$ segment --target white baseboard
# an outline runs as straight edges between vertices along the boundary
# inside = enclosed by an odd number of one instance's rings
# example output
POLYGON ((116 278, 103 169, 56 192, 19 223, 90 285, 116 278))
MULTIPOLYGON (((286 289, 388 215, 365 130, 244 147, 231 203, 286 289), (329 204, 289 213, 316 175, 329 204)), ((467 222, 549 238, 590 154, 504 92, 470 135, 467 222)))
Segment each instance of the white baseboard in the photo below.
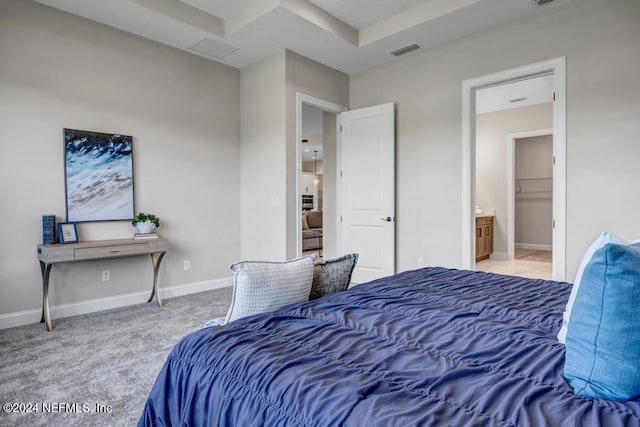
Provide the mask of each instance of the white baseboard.
MULTIPOLYGON (((96 299, 50 307, 51 319, 56 319, 90 313, 147 302, 151 292, 150 290, 96 299)), ((217 279, 159 288, 160 298, 164 299, 233 286, 233 277, 217 279)), ((41 322, 42 308, 4 314, 0 315, 0 329, 3 329, 41 322)))
POLYGON ((552 245, 542 244, 519 243, 518 243, 515 243, 515 247, 517 248, 535 250, 548 251, 552 251, 552 245))
POLYGON ((494 252, 490 254, 490 259, 497 260, 508 260, 508 254, 505 252, 494 252))

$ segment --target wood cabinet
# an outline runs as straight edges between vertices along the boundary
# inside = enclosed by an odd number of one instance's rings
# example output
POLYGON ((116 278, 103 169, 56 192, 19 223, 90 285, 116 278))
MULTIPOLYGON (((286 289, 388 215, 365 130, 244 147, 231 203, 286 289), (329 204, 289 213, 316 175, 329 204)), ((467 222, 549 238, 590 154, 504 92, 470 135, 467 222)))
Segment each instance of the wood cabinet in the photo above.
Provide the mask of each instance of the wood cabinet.
POLYGON ((493 251, 493 216, 483 216, 481 217, 476 217, 476 262, 489 258, 490 255, 493 251))

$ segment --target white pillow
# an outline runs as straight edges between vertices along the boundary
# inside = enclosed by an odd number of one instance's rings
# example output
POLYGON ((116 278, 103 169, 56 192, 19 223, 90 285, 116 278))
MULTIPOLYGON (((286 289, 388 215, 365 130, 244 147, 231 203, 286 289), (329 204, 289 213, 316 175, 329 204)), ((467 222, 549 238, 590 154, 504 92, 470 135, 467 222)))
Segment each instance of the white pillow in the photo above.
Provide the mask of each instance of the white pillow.
POLYGON ((223 325, 247 316, 274 311, 280 308, 293 303, 308 301, 313 279, 315 255, 299 258, 285 262, 269 262, 247 261, 238 262, 229 266, 234 273, 233 294, 231 304, 225 319, 214 319, 206 323, 204 327, 223 325))
POLYGON ((602 232, 600 236, 591 244, 585 253, 578 269, 574 283, 571 290, 571 293, 563 314, 562 326, 557 335, 557 338, 560 343, 565 344, 566 337, 569 321, 574 303, 580 286, 582 281, 582 277, 586 266, 591 260, 596 251, 609 243, 622 244, 625 242, 607 232, 602 232))

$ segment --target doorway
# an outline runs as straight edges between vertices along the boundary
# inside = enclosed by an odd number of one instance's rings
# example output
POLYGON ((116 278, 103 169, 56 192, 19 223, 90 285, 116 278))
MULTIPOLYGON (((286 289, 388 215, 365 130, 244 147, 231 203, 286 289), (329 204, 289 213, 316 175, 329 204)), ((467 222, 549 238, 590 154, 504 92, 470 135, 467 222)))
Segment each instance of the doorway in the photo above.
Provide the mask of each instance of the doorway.
POLYGON ((509 134, 507 144, 507 194, 508 226, 507 259, 516 259, 516 247, 527 250, 539 250, 552 252, 553 244, 553 129, 541 129, 537 130, 509 134), (530 204, 535 212, 528 210, 529 217, 522 218, 518 222, 517 217, 530 204))
POLYGON ((337 252, 337 164, 338 114, 348 109, 344 106, 340 106, 306 94, 296 93, 297 117, 296 135, 297 181, 296 192, 297 198, 296 205, 297 255, 314 252, 325 258, 336 256, 337 252), (312 224, 313 233, 303 233, 303 219, 307 219, 307 227, 309 218, 303 218, 302 213, 315 212, 312 224))
POLYGON ((504 205, 499 205, 493 222, 495 245, 495 251, 488 259, 476 260, 476 269, 482 271, 550 280, 552 276, 552 201, 553 197, 552 154, 552 129, 546 129, 508 134, 506 146, 502 141, 495 141, 499 151, 506 154, 506 177, 493 169, 487 177, 487 165, 482 164, 484 158, 495 155, 486 144, 486 133, 487 118, 502 119, 503 125, 513 125, 513 121, 507 121, 503 119, 517 117, 523 119, 521 125, 535 122, 535 119, 551 122, 549 117, 551 110, 549 103, 545 103, 510 111, 478 115, 477 150, 477 203, 481 206, 488 200, 496 200, 487 197, 486 192, 507 195, 506 211, 504 205), (505 194, 504 189, 487 179, 496 176, 507 188, 505 194), (502 215, 496 214, 502 211, 502 215))
POLYGON ((557 280, 565 280, 566 238, 566 126, 565 79, 566 59, 564 57, 463 81, 462 86, 462 106, 463 112, 462 123, 462 163, 463 184, 462 199, 462 268, 475 270, 476 248, 475 218, 476 194, 476 92, 485 88, 498 86, 546 75, 553 76, 554 99, 552 104, 553 126, 553 228, 552 232, 553 262, 552 279, 557 280))
MULTIPOLYGON (((359 259, 352 275, 352 283, 360 283, 395 273, 395 106, 391 103, 366 107, 349 111, 344 107, 303 94, 297 93, 297 142, 296 146, 297 170, 302 170, 302 114, 305 107, 315 107, 323 112, 322 170, 323 174, 322 193, 322 257, 333 258, 339 254, 358 253, 359 259)), ((303 229, 302 198, 296 197, 297 254, 302 256, 302 233, 303 229)), ((296 184, 296 194, 301 194, 302 176, 299 172, 296 184)))
MULTIPOLYGON (((315 253, 320 260, 323 256, 324 237, 323 232, 324 185, 323 172, 323 132, 325 123, 323 110, 303 103, 301 121, 301 138, 300 142, 301 164, 298 196, 302 204, 302 255, 307 256, 315 253)), ((327 117, 327 121, 335 120, 335 115, 327 117)), ((331 122, 326 124, 331 126, 331 122)))

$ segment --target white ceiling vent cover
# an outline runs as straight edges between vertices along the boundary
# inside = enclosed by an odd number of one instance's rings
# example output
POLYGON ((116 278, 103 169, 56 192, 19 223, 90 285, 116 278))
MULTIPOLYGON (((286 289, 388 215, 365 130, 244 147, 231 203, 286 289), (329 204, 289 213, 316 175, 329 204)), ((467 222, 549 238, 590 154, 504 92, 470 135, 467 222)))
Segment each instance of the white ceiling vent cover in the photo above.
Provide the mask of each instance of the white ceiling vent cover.
POLYGON ((221 59, 225 57, 238 49, 238 48, 227 43, 206 37, 203 38, 189 47, 189 49, 202 55, 215 59, 221 59))
POLYGON ((395 56, 400 56, 420 48, 420 46, 414 43, 395 50, 390 52, 389 53, 395 56))

